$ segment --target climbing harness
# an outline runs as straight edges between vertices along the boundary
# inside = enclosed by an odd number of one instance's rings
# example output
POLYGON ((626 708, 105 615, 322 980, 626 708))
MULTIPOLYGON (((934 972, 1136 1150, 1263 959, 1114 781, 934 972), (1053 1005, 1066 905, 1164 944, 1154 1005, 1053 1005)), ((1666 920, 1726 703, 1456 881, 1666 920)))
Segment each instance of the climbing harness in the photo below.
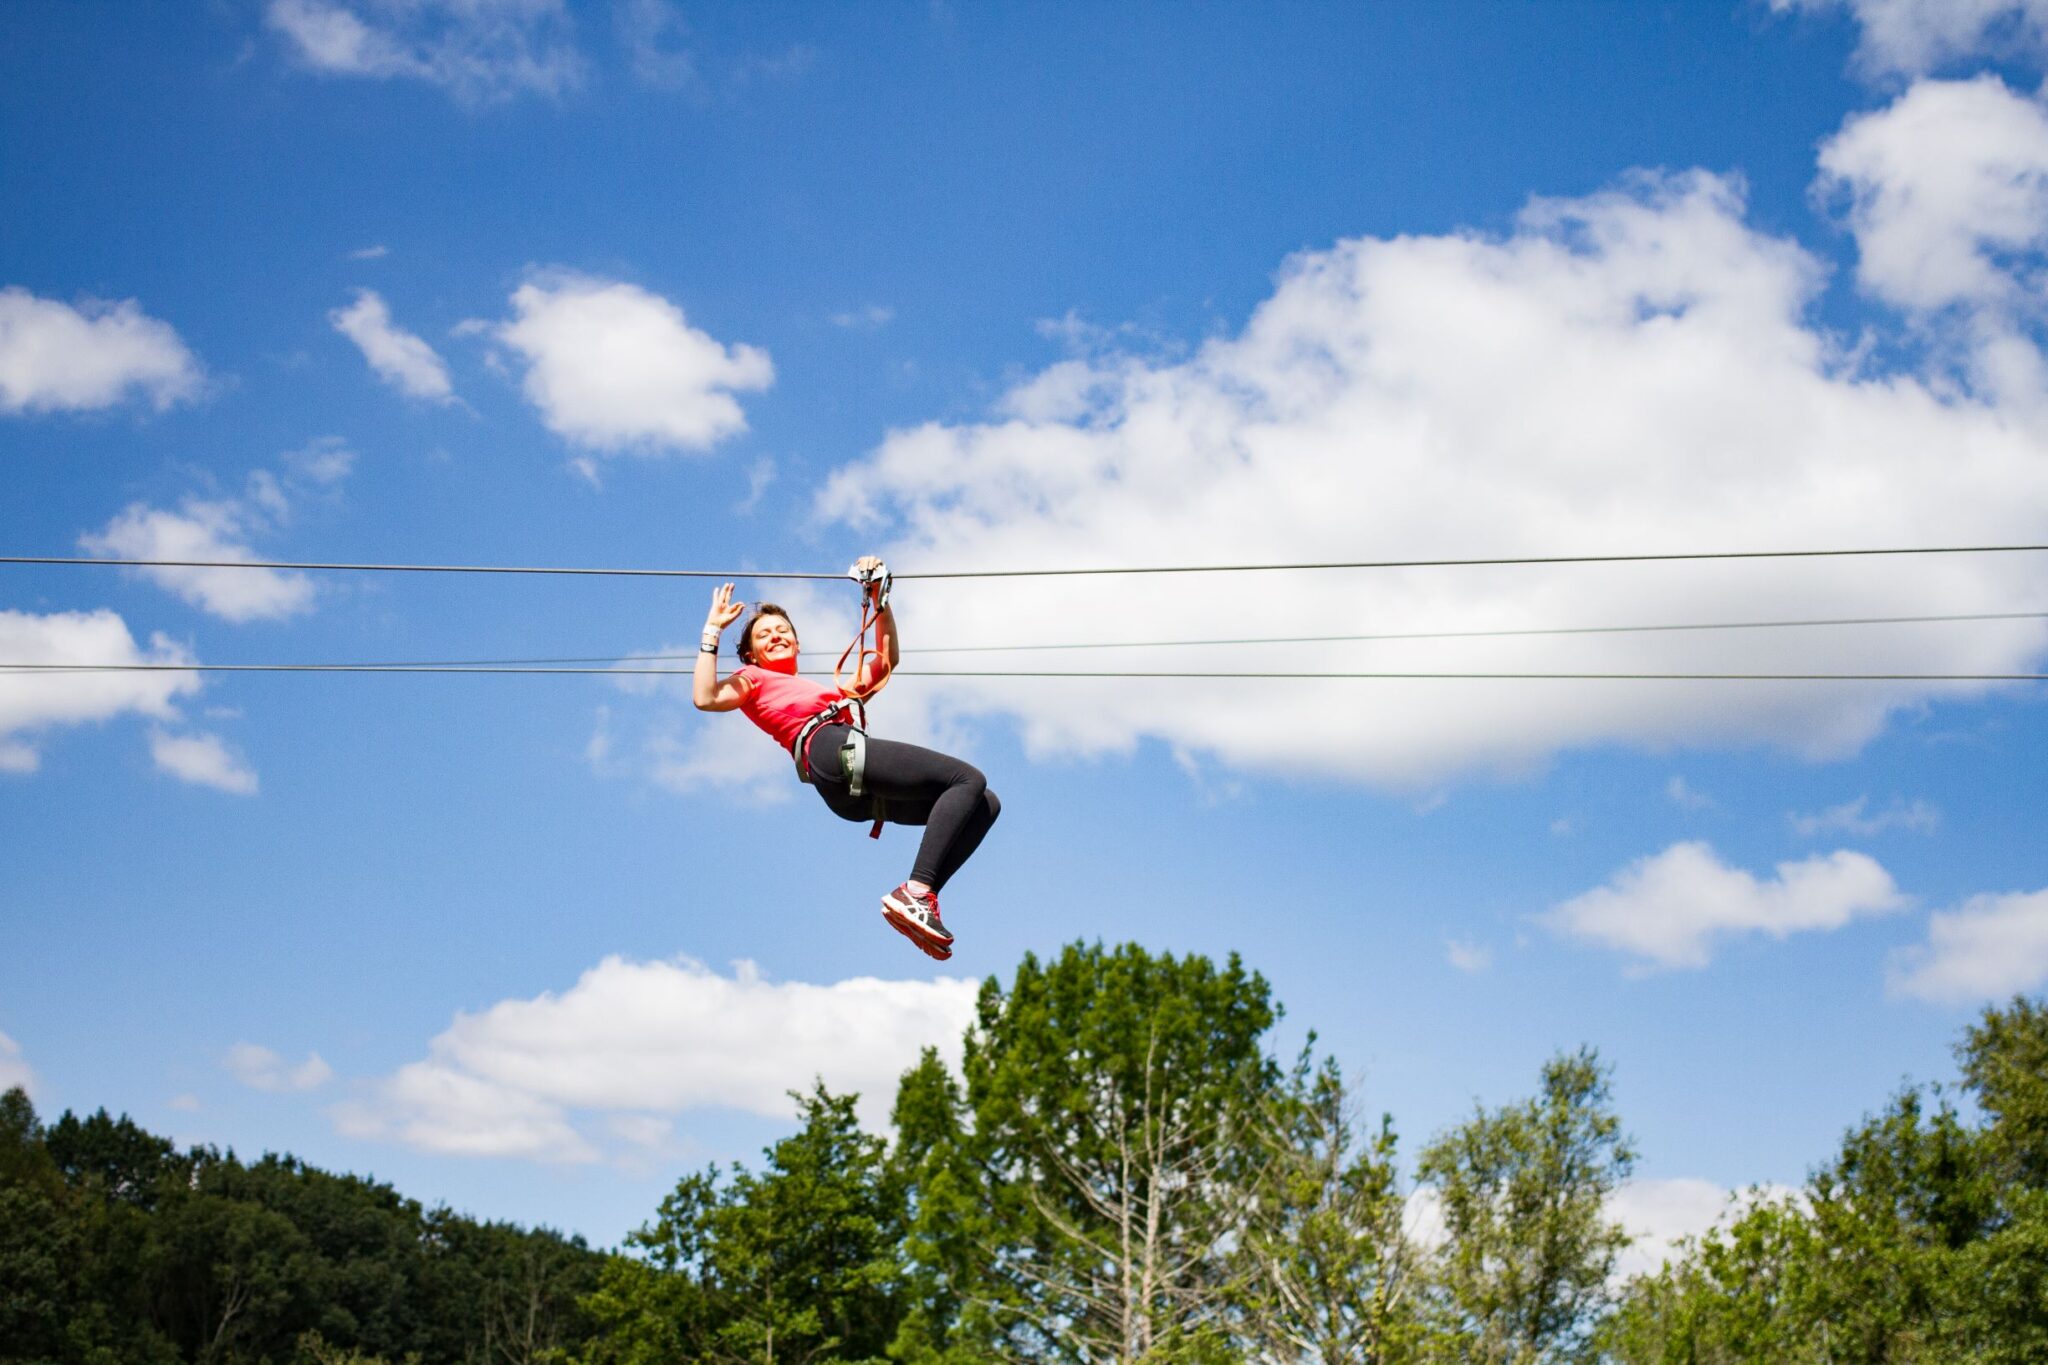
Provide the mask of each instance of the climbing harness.
MULTIPOLYGON (((857 801, 868 795, 865 784, 866 740, 865 702, 881 691, 889 677, 879 620, 887 607, 892 578, 884 565, 871 570, 855 569, 850 574, 863 588, 863 615, 859 633, 838 659, 833 678, 843 697, 804 722, 791 744, 791 755, 803 783, 813 783, 808 758, 809 743, 817 730, 832 724, 846 725, 848 734, 839 751, 849 795, 857 801), (850 659, 854 665, 854 681, 851 685, 842 679, 850 659), (868 659, 879 661, 880 669, 868 670, 868 659), (875 631, 874 647, 868 645, 869 630, 875 631), (863 672, 868 673, 868 686, 860 686, 863 672)), ((871 838, 879 838, 884 823, 880 797, 870 799, 871 838)))

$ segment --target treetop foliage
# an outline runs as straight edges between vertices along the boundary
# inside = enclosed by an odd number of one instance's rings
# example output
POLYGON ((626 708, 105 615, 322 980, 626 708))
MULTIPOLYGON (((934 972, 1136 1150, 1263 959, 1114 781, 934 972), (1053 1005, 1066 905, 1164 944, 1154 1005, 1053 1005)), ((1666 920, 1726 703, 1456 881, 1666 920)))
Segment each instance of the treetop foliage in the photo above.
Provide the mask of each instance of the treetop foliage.
POLYGON ((1622 1282, 1615 1267, 1628 1238, 1608 1212, 1637 1155, 1613 1106, 1610 1071, 1589 1047, 1552 1056, 1529 1097, 1484 1107, 1430 1138, 1405 1168, 1392 1117, 1362 1112, 1355 1083, 1313 1039, 1284 1067, 1270 1045, 1281 1010, 1265 980, 1238 962, 1078 943, 983 986, 957 1074, 929 1050, 900 1078, 889 1139, 860 1129, 852 1094, 796 1093, 797 1127, 748 1165, 689 1172, 620 1250, 424 1207, 386 1185, 271 1155, 249 1163, 211 1148, 184 1149, 106 1111, 43 1122, 22 1090, 0 1094, 0 1363, 375 1365, 507 1362, 977 1365, 989 1361, 1148 1365, 1459 1365, 2034 1362, 2048 1357, 2048 1012, 2025 998, 1986 1011, 1957 1044, 1961 1091, 1909 1087, 1851 1127, 1795 1197, 1746 1196, 1656 1273, 1622 1282), (1440 1214, 1441 1236, 1417 1237, 1423 1207, 1440 1214))
POLYGON ((1817 1167, 1798 1199, 1758 1201, 1694 1243, 1659 1274, 1637 1280, 1598 1334, 1606 1358, 1635 1365, 1775 1360, 1791 1362, 1997 1363, 2048 1360, 2048 1194, 2041 1147, 2048 1102, 2048 1013, 2036 1001, 2019 999, 1986 1010, 1957 1047, 1964 1089, 1988 1118, 1981 1126, 1966 1123, 1940 1087, 1907 1089, 1848 1131, 1837 1153, 1817 1167))

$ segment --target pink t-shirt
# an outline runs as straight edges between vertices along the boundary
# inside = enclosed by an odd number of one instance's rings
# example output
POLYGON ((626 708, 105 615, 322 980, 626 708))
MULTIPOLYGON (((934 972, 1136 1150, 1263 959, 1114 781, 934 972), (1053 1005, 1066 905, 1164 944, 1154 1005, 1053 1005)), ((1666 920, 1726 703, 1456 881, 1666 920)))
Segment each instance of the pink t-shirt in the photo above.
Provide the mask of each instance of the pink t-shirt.
POLYGON ((750 664, 742 667, 734 676, 746 679, 750 685, 739 708, 786 752, 807 720, 842 698, 837 688, 801 676, 781 673, 750 664))

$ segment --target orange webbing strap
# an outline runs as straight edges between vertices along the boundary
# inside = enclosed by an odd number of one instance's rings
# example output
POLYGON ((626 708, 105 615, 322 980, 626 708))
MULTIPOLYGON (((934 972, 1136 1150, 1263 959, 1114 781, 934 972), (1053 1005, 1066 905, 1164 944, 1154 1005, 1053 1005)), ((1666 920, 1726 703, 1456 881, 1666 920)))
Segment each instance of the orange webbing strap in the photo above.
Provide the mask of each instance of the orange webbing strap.
POLYGON ((880 615, 886 604, 885 588, 880 580, 868 580, 864 586, 863 613, 859 633, 842 653, 834 669, 834 681, 842 695, 864 702, 878 694, 886 685, 892 673, 886 664, 880 627, 880 615), (850 684, 843 677, 851 658, 853 662, 853 680, 850 684), (864 671, 868 672, 869 684, 861 687, 860 678, 864 671), (875 633, 875 644, 869 647, 868 636, 871 627, 875 633), (879 669, 869 670, 870 658, 879 665, 879 669))

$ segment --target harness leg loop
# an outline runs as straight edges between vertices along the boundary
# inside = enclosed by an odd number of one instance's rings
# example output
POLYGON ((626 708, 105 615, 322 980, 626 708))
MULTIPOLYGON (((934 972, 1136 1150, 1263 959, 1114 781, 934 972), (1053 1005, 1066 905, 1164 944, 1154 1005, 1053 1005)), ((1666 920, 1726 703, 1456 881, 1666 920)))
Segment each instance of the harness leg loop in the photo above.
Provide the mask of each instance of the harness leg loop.
MULTIPOLYGON (((851 729, 840 751, 842 768, 847 780, 849 795, 857 799, 866 795, 865 776, 866 736, 862 730, 851 729)), ((869 835, 870 839, 879 839, 884 822, 881 813, 881 803, 878 796, 871 804, 876 814, 869 835)))

